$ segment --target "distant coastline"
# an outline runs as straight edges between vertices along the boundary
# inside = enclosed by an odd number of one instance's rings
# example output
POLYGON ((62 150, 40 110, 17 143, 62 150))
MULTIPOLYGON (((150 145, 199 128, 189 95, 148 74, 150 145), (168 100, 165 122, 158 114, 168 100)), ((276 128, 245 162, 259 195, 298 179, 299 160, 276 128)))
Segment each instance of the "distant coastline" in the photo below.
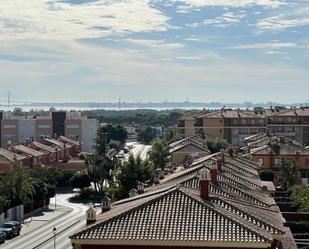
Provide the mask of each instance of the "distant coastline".
POLYGON ((252 109, 256 107, 266 108, 278 106, 284 106, 288 108, 296 106, 309 106, 309 102, 300 103, 296 103, 284 104, 272 102, 262 103, 245 102, 243 103, 231 103, 211 102, 207 103, 193 102, 163 102, 159 103, 153 102, 141 103, 125 102, 117 103, 107 102, 103 103, 91 102, 84 102, 76 103, 78 102, 56 103, 11 103, 8 107, 8 103, 0 102, 0 109, 5 111, 9 110, 13 110, 15 108, 21 108, 25 111, 36 110, 48 110, 53 107, 58 110, 80 110, 80 111, 101 109, 112 110, 132 110, 143 109, 162 110, 181 109, 185 110, 192 109, 200 110, 204 108, 209 109, 231 108, 234 109, 252 109))

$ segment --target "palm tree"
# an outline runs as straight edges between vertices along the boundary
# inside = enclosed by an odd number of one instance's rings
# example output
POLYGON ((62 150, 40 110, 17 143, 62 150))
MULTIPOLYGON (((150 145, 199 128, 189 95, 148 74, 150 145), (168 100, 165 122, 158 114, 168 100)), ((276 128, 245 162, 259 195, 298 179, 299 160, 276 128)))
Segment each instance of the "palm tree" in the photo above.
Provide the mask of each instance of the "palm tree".
POLYGON ((153 163, 156 168, 160 168, 163 170, 164 170, 166 166, 168 161, 168 157, 170 156, 170 152, 169 145, 163 140, 157 140, 155 141, 154 141, 151 148, 149 152, 149 158, 153 163))
POLYGON ((140 156, 134 157, 133 154, 130 154, 126 162, 125 160, 122 166, 121 165, 120 171, 117 177, 120 188, 120 191, 119 196, 122 197, 127 197, 130 190, 137 187, 138 182, 148 183, 152 183, 154 178, 154 168, 152 164, 149 160, 145 160, 143 161, 140 156))

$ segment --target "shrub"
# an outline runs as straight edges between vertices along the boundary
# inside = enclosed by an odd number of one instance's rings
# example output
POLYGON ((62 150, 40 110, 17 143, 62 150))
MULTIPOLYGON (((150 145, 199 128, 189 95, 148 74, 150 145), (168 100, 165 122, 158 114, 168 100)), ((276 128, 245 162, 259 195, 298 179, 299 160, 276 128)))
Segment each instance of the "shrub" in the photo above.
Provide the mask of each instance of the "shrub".
POLYGON ((305 231, 309 231, 309 223, 308 221, 304 221, 302 222, 288 222, 287 221, 286 226, 290 228, 292 233, 294 234, 295 233, 301 233, 305 231))
POLYGON ((274 179, 274 175, 273 171, 266 169, 264 169, 260 171, 259 174, 260 177, 262 181, 273 181, 274 179))

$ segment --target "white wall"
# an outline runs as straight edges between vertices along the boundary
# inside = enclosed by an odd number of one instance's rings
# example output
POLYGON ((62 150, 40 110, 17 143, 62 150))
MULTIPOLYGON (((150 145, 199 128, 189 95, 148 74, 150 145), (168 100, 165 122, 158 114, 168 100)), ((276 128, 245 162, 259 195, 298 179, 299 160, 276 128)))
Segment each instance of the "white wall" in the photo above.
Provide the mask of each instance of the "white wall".
POLYGON ((98 121, 95 119, 83 119, 81 124, 81 135, 82 151, 90 153, 94 153, 95 151, 95 147, 97 135, 98 127, 98 121))
POLYGON ((18 135, 19 133, 18 141, 20 142, 24 142, 27 140, 25 139, 34 138, 36 137, 36 129, 35 120, 33 119, 19 119, 18 122, 18 135))

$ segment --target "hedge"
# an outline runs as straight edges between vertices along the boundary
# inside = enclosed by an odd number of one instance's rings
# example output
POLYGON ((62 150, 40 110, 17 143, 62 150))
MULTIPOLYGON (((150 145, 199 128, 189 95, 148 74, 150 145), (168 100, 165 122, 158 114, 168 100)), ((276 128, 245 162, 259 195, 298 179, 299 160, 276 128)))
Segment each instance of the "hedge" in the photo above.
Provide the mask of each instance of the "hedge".
POLYGON ((290 228, 292 233, 295 234, 299 233, 303 233, 305 231, 309 231, 309 221, 303 222, 288 222, 287 221, 286 226, 290 228))

